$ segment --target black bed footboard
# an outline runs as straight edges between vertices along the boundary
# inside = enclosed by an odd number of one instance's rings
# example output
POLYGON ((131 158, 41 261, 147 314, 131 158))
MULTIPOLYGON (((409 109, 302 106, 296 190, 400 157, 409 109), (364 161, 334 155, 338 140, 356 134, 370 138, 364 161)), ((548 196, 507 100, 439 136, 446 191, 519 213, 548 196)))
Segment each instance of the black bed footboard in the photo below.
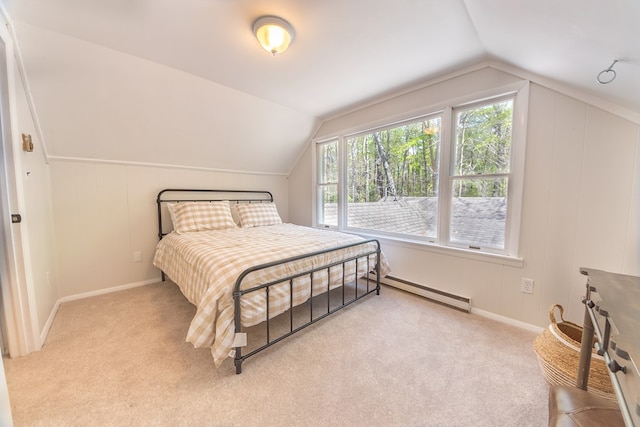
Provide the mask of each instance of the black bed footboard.
MULTIPOLYGON (((242 363, 246 359, 362 298, 374 292, 380 294, 380 266, 381 256, 380 243, 373 239, 298 256, 249 268, 240 275, 235 284, 233 296, 234 300, 234 317, 236 337, 234 361, 237 375, 242 372, 242 363), (243 289, 243 284, 249 275, 285 264, 312 258, 345 250, 352 253, 355 248, 357 253, 325 264, 303 269, 294 274, 282 277, 243 289), (247 329, 252 332, 257 328, 261 328, 260 332, 255 334, 258 338, 249 345, 247 339, 247 332, 243 332, 242 319, 242 297, 250 297, 263 292, 264 306, 264 321, 258 325, 247 329), (288 299, 285 312, 272 312, 270 295, 278 287, 280 292, 288 286, 288 299), (305 290, 304 301, 295 302, 294 284, 298 289, 301 282, 308 283, 309 288, 305 290), (314 277, 324 276, 326 272, 326 284, 314 282, 314 277), (355 275, 344 273, 354 268, 355 275), (370 278, 372 273, 376 279, 370 278)), ((282 300, 278 305, 282 308, 282 300)))

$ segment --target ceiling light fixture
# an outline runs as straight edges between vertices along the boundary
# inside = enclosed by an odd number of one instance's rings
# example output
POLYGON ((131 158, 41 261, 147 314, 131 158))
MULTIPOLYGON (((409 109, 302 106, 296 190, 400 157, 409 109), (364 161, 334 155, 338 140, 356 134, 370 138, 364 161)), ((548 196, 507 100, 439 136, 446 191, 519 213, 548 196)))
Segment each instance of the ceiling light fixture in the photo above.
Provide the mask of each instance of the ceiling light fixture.
POLYGON ((295 35, 294 29, 288 22, 281 18, 274 16, 264 16, 257 19, 254 23, 253 30, 256 37, 264 49, 274 55, 283 53, 289 46, 293 40, 295 35))
POLYGON ((618 62, 618 60, 614 60, 612 64, 606 69, 602 71, 597 75, 597 79, 598 83, 603 84, 607 84, 612 82, 616 77, 616 73, 613 69, 614 65, 618 62))

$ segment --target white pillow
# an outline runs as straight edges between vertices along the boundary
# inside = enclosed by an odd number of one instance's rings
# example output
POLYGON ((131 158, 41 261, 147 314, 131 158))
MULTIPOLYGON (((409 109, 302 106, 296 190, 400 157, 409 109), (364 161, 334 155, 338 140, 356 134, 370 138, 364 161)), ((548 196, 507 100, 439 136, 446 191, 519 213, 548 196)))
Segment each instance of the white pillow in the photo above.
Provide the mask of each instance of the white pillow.
POLYGON ((212 202, 192 202, 170 203, 167 206, 169 213, 170 213, 174 231, 180 234, 187 232, 211 230, 218 230, 232 228, 238 228, 232 217, 228 201, 214 201, 212 202))

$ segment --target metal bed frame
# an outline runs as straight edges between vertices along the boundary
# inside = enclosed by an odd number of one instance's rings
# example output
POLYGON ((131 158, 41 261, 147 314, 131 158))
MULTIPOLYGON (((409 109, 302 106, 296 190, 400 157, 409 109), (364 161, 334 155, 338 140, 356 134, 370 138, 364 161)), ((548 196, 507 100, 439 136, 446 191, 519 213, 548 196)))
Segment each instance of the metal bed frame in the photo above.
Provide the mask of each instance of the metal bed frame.
MULTIPOLYGON (((234 301, 234 317, 236 338, 234 362, 237 374, 242 373, 242 363, 248 358, 374 292, 379 296, 380 290, 380 243, 375 238, 360 242, 297 256, 269 263, 249 267, 240 274, 234 285, 233 297, 234 301), (360 246, 364 248, 373 242, 375 249, 366 249, 357 255, 328 264, 317 266, 287 277, 282 277, 270 282, 257 285, 243 290, 242 283, 246 276, 253 272, 270 268, 277 265, 296 261, 347 248, 360 246), (266 319, 261 323, 267 335, 264 344, 259 345, 243 354, 243 349, 247 344, 247 332, 243 332, 241 321, 241 297, 254 292, 266 292, 266 319), (272 286, 289 282, 289 308, 286 312, 272 318, 269 312, 269 293, 272 286), (305 276, 309 277, 310 295, 309 299, 298 306, 293 305, 293 288, 294 280, 305 276), (318 295, 313 294, 313 275, 322 270, 327 270, 327 289, 318 295), (342 280, 339 286, 331 289, 329 277, 331 269, 339 266, 342 270, 342 280), (345 283, 345 264, 349 262, 355 262, 356 280, 351 283, 345 283), (366 274, 362 279, 357 277, 359 262, 366 262, 366 274), (308 318, 300 322, 300 316, 307 317, 305 313, 295 313, 296 308, 308 305, 308 318), (284 321, 288 323, 280 333, 272 331, 283 327, 274 328, 273 322, 284 321), (375 266, 370 265, 370 255, 375 255, 375 266), (321 303, 320 314, 316 308, 321 303), (372 273, 376 278, 371 278, 372 273)), ((158 226, 158 238, 162 239, 166 234, 167 225, 163 221, 163 204, 182 202, 201 202, 226 200, 236 203, 252 203, 273 202, 273 195, 267 191, 204 189, 164 189, 157 194, 158 226)), ((162 272, 162 281, 166 280, 164 272, 162 272)))

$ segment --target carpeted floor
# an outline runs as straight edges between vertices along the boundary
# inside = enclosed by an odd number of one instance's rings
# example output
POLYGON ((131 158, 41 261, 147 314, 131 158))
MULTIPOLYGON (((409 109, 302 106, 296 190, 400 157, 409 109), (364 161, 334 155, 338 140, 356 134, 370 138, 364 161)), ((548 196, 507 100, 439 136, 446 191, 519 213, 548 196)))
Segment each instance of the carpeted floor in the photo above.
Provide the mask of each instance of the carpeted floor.
POLYGON ((243 374, 236 375, 231 359, 216 370, 208 349, 195 349, 184 340, 195 308, 183 298, 176 286, 168 282, 62 304, 43 350, 22 358, 4 360, 15 426, 26 426, 472 426, 546 426, 548 389, 531 346, 536 334, 474 315, 462 313, 386 286, 380 296, 373 295, 308 328, 302 332, 245 361, 243 374))

